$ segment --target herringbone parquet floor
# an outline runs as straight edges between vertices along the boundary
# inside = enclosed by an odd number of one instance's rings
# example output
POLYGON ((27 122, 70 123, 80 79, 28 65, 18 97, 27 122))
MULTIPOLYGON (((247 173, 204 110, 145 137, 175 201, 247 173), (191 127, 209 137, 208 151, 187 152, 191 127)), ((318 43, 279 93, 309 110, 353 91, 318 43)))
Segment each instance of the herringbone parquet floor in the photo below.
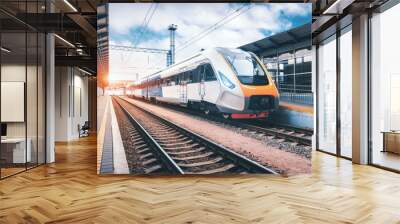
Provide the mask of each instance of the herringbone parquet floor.
POLYGON ((287 178, 266 176, 194 177, 164 177, 160 178, 117 176, 96 176, 96 146, 95 137, 90 137, 80 141, 57 145, 57 163, 40 167, 22 174, 0 181, 0 223, 174 223, 352 223, 400 223, 400 175, 371 167, 353 165, 348 161, 320 153, 313 153, 313 174, 287 178))

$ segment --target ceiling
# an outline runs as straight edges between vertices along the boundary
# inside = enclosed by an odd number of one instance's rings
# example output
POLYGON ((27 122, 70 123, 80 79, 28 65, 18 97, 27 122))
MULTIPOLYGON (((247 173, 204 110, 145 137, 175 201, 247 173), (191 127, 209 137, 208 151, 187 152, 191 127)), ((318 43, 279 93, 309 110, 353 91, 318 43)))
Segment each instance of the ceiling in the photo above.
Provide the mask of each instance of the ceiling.
MULTIPOLYGON (((67 65, 78 66, 91 72, 96 75, 97 39, 97 5, 103 3, 132 2, 139 2, 139 1, 103 0, 37 0, 33 1, 9 0, 0 0, 0 22, 2 33, 10 33, 4 36, 6 42, 13 41, 12 47, 16 49, 14 54, 23 53, 21 46, 24 46, 24 42, 21 38, 25 34, 19 34, 27 29, 30 31, 53 32, 59 36, 55 39, 56 51, 56 65, 67 65)), ((312 33, 314 37, 322 32, 337 21, 348 14, 355 14, 367 10, 383 3, 388 0, 288 0, 284 1, 278 0, 263 1, 265 2, 283 2, 312 3, 313 16, 312 33)), ((173 2, 188 2, 183 0, 176 0, 173 2)), ((160 0, 157 2, 168 2, 160 0)), ((150 1, 140 1, 141 2, 152 2, 150 1)))
MULTIPOLYGON (((96 35, 97 17, 96 6, 101 2, 94 0, 47 0, 47 5, 45 0, 31 1, 5 0, 0 0, 0 21, 2 33, 2 45, 13 50, 6 56, 17 59, 22 55, 26 55, 25 48, 25 31, 27 31, 28 43, 31 38, 30 32, 53 32, 56 34, 55 43, 56 66, 61 65, 78 66, 92 74, 96 74, 96 35)), ((36 48, 29 42, 27 46, 28 55, 33 54, 36 48)))

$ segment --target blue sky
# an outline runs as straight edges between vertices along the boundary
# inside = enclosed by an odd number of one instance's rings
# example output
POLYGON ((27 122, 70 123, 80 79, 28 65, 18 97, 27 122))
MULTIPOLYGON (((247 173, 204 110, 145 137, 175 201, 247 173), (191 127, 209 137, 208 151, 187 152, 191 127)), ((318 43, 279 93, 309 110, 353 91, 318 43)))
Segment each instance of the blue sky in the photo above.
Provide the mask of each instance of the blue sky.
MULTIPOLYGON (((176 61, 189 57, 203 48, 216 47, 237 47, 292 28, 311 22, 311 4, 285 4, 277 3, 273 4, 263 3, 252 4, 234 3, 227 4, 223 3, 168 3, 162 4, 158 3, 115 3, 109 5, 110 44, 163 49, 169 49, 169 34, 167 28, 169 24, 176 24, 178 28, 176 34, 176 61), (143 26, 146 17, 148 22, 146 26, 143 26), (216 29, 208 29, 217 25, 216 29), (206 34, 198 35, 207 30, 206 34)), ((137 73, 142 76, 165 67, 165 56, 152 54, 123 52, 115 52, 110 50, 110 73, 112 79, 132 79, 137 73)))

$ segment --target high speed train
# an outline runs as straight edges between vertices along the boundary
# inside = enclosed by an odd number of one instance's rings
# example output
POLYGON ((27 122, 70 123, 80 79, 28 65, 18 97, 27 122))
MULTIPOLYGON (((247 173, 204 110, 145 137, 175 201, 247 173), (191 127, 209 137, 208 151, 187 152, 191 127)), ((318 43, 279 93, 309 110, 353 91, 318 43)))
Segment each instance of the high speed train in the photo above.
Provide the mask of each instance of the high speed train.
POLYGON ((267 117, 270 112, 278 108, 279 100, 279 93, 270 75, 267 70, 256 55, 251 52, 244 51, 240 49, 221 48, 217 47, 201 51, 197 54, 181 62, 175 64, 142 79, 129 89, 137 97, 141 97, 150 101, 171 103, 198 109, 207 113, 220 113, 226 118, 238 119, 259 118, 267 117))

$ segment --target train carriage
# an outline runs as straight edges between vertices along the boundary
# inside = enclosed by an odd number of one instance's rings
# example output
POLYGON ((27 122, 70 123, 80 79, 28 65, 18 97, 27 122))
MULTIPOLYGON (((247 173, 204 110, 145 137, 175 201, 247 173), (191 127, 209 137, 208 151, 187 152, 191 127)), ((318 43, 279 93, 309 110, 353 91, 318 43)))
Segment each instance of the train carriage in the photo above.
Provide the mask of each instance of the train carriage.
POLYGON ((156 73, 144 78, 134 86, 134 96, 141 97, 153 101, 158 101, 196 108, 207 113, 213 112, 223 114, 224 117, 239 118, 260 118, 265 117, 273 110, 277 109, 279 102, 279 95, 276 87, 271 77, 264 66, 255 54, 238 49, 220 48, 211 48, 203 51, 181 62, 168 67, 156 73))

